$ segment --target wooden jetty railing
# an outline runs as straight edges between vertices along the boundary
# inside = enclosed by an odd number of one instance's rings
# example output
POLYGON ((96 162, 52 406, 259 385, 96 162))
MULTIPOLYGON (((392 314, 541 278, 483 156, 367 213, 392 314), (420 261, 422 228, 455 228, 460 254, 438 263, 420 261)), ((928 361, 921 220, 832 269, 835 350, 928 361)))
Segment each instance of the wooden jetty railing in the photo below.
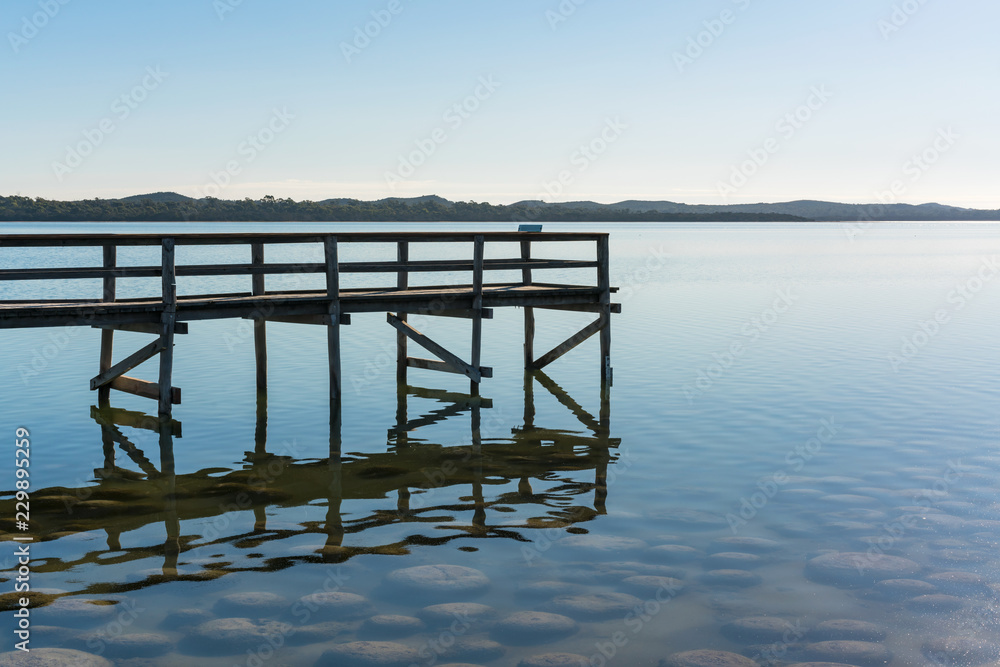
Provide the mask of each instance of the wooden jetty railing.
POLYGON ((103 330, 98 374, 90 383, 105 402, 110 388, 158 400, 160 417, 170 417, 172 405, 180 402, 180 390, 172 386, 173 337, 188 332, 188 321, 239 317, 254 320, 258 389, 266 389, 266 321, 277 321, 328 326, 331 405, 339 404, 341 392, 340 326, 348 324, 353 313, 386 312, 388 323, 397 330, 397 375, 405 386, 407 369, 412 367, 466 375, 475 393, 483 377, 492 377, 492 369, 481 365, 482 319, 491 319, 494 307, 524 307, 524 368, 541 369, 595 334, 600 334, 602 383, 610 386, 610 314, 620 312, 620 304, 612 304, 609 265, 609 238, 606 233, 466 232, 191 234, 0 235, 0 248, 31 248, 102 247, 102 266, 63 268, 0 268, 0 281, 102 279, 103 295, 95 299, 0 300, 0 328, 91 326, 103 330), (534 356, 535 308, 596 313, 598 319, 539 358, 534 356), (410 313, 472 320, 472 350, 468 363, 411 326, 406 319, 410 313), (176 265, 177 246, 227 246, 248 245, 250 263, 176 265), (178 295, 177 279, 195 276, 251 276, 249 292, 178 295), (266 263, 265 247, 278 244, 322 244, 324 261, 315 263, 266 263), (597 255, 592 259, 543 259, 532 256, 533 243, 594 242, 597 255), (413 243, 472 243, 471 259, 411 260, 409 250, 413 243), (341 262, 338 257, 341 245, 358 244, 395 244, 396 261, 341 262), (266 275, 325 274, 325 289, 271 291, 265 288, 266 275), (535 282, 535 270, 596 268, 596 286, 535 282), (151 333, 158 339, 118 363, 112 361, 115 330, 151 333), (160 278, 159 298, 117 298, 117 280, 132 278, 160 278), (118 266, 119 247, 160 246, 162 259, 158 266, 118 266), (410 273, 471 272, 471 284, 410 286, 410 273), (395 274, 395 286, 376 288, 341 288, 341 274, 395 274), (159 354, 159 379, 157 384, 129 377, 125 373, 159 354), (486 259, 486 243, 517 243, 520 250, 516 258, 486 259), (521 271, 520 282, 485 283, 486 271, 521 271), (408 357, 408 340, 426 349, 438 359, 408 357))

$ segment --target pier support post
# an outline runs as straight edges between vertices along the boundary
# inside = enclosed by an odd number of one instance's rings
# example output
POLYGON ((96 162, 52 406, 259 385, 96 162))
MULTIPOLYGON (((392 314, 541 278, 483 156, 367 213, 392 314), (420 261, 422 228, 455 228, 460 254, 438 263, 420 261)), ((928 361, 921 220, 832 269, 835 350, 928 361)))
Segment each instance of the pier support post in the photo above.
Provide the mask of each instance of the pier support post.
MULTIPOLYGON (((256 385, 258 393, 267 393, 267 356, 266 333, 266 320, 261 312, 258 317, 253 318, 256 373, 256 385)), ((262 267, 264 263, 264 244, 260 242, 251 243, 251 262, 254 267, 262 267)), ((257 296, 263 296, 266 291, 265 274, 252 274, 252 295, 257 296)))
POLYGON ((324 240, 324 248, 326 269, 328 306, 328 346, 330 381, 330 392, 331 410, 335 410, 339 414, 341 391, 340 306, 339 294, 340 290, 338 248, 336 236, 326 236, 324 240))
MULTIPOLYGON (((407 358, 408 354, 407 337, 401 332, 397 332, 396 338, 397 348, 397 389, 403 388, 404 392, 407 382, 407 358)), ((402 265, 409 261, 409 242, 397 242, 397 261, 402 265)), ((397 290, 402 291, 408 289, 408 269, 401 267, 397 273, 397 290)), ((398 312, 396 317, 402 322, 407 322, 407 312, 398 312)))
POLYGON ((610 356, 611 346, 611 304, 609 236, 603 235, 597 242, 598 280, 598 286, 600 290, 600 302, 601 306, 600 317, 602 321, 599 333, 600 337, 601 361, 601 384, 610 386, 613 382, 613 375, 610 356))
MULTIPOLYGON (((482 343, 483 293, 484 248, 485 242, 484 236, 478 234, 474 239, 473 286, 473 302, 471 366, 476 369, 480 368, 482 343)), ((475 396, 479 396, 479 381, 473 378, 470 382, 470 393, 475 396)))
MULTIPOLYGON (((524 367, 526 371, 531 369, 534 361, 534 348, 535 326, 534 309, 531 307, 524 307, 524 367)), ((531 241, 520 241, 521 253, 521 259, 527 261, 531 259, 531 241)), ((532 281, 532 270, 527 268, 522 270, 522 283, 526 286, 531 285, 532 281)))
POLYGON ((173 238, 167 237, 162 240, 162 298, 164 307, 161 319, 162 330, 161 337, 163 348, 160 353, 159 382, 159 416, 166 418, 170 418, 172 406, 172 378, 173 352, 177 296, 176 288, 175 259, 175 243, 173 238))
MULTIPOLYGON (((99 364, 99 373, 103 374, 111 368, 113 363, 114 330, 109 328, 101 330, 101 348, 99 364)), ((112 275, 105 275, 103 279, 103 302, 114 302, 116 298, 116 278, 112 275)), ((103 245, 103 269, 112 271, 116 266, 116 246, 111 243, 103 245)), ((98 393, 98 405, 102 408, 110 406, 110 385, 106 385, 99 388, 98 393)))

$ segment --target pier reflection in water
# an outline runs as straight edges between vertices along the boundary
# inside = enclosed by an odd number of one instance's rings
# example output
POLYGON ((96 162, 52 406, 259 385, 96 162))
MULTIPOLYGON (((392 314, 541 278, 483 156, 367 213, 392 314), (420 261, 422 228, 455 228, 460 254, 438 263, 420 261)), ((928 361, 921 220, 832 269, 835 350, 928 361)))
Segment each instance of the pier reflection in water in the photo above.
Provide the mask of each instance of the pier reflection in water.
MULTIPOLYGON (((491 399, 405 385, 398 392, 396 422, 388 431, 385 452, 354 452, 341 439, 339 405, 331 410, 330 453, 325 459, 299 459, 268 447, 266 393, 259 396, 255 440, 240 469, 210 469, 184 474, 175 473, 174 440, 183 436, 182 423, 115 408, 105 403, 90 412, 102 435, 104 466, 94 470, 95 487, 38 489, 33 495, 34 530, 41 541, 72 540, 74 534, 105 531, 107 550, 80 552, 69 549, 36 565, 36 572, 50 581, 62 571, 78 582, 65 593, 95 595, 137 590, 173 581, 206 581, 236 572, 284 570, 300 563, 341 563, 361 554, 401 555, 425 545, 441 545, 463 538, 532 541, 532 530, 575 525, 605 513, 608 469, 622 440, 610 437, 610 407, 607 387, 600 394, 600 413, 595 417, 543 372, 525 373, 523 422, 512 429, 491 418, 491 399), (581 431, 551 429, 536 423, 535 395, 538 388, 565 406, 581 424, 581 431), (469 438, 449 446, 431 441, 435 425, 454 419, 469 419, 469 438), (129 433, 156 433, 160 457, 133 444, 129 433), (192 557, 190 551, 226 551, 226 556, 215 560, 192 557), (383 542, 378 537, 391 527, 404 528, 405 536, 383 542), (431 400, 441 407, 416 411, 411 404, 431 400), (246 512, 253 515, 252 529, 240 531, 246 512), (149 541, 152 526, 163 525, 158 541, 149 541), (116 464, 124 454, 140 472, 116 464), (160 567, 134 564, 151 558, 162 559, 160 567), (318 521, 312 507, 326 505, 325 517, 318 521), (489 495, 489 487, 512 487, 489 495), (130 572, 124 581, 113 574, 130 572), (550 488, 534 490, 543 481, 550 488), (233 558, 233 549, 245 557, 233 558)), ((466 542, 460 550, 477 551, 466 542)))

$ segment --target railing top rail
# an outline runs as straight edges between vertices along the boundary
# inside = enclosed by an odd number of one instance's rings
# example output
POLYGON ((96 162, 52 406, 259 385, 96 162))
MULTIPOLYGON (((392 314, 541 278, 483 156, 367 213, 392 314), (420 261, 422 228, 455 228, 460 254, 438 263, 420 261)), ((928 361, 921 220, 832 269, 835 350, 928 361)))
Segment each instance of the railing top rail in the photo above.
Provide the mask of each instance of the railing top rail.
POLYGON ((269 244, 303 243, 321 243, 327 236, 335 236, 340 243, 384 243, 399 242, 422 243, 475 242, 476 237, 483 237, 486 242, 518 242, 522 241, 549 242, 596 241, 609 235, 605 232, 456 232, 452 231, 432 232, 331 232, 259 233, 102 234, 0 234, 0 247, 98 247, 106 245, 127 246, 159 246, 164 238, 173 238, 176 245, 234 245, 260 243, 269 244))

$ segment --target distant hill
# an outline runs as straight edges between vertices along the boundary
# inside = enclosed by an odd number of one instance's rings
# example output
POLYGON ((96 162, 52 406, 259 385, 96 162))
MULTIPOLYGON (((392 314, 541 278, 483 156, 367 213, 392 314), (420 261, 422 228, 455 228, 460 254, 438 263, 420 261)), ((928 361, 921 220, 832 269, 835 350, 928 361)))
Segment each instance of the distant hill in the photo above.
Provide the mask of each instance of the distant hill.
POLYGON ((166 202, 193 202, 198 200, 173 192, 160 192, 149 194, 129 196, 118 200, 123 202, 138 201, 166 202))
POLYGON ((818 221, 951 221, 1000 220, 1000 210, 982 210, 962 208, 931 203, 918 205, 902 204, 846 204, 809 200, 803 200, 780 203, 739 204, 729 205, 690 205, 667 201, 631 201, 602 205, 591 202, 575 202, 544 204, 548 206, 586 208, 603 207, 610 210, 651 211, 660 213, 705 215, 722 213, 749 214, 782 214, 796 216, 818 221))

